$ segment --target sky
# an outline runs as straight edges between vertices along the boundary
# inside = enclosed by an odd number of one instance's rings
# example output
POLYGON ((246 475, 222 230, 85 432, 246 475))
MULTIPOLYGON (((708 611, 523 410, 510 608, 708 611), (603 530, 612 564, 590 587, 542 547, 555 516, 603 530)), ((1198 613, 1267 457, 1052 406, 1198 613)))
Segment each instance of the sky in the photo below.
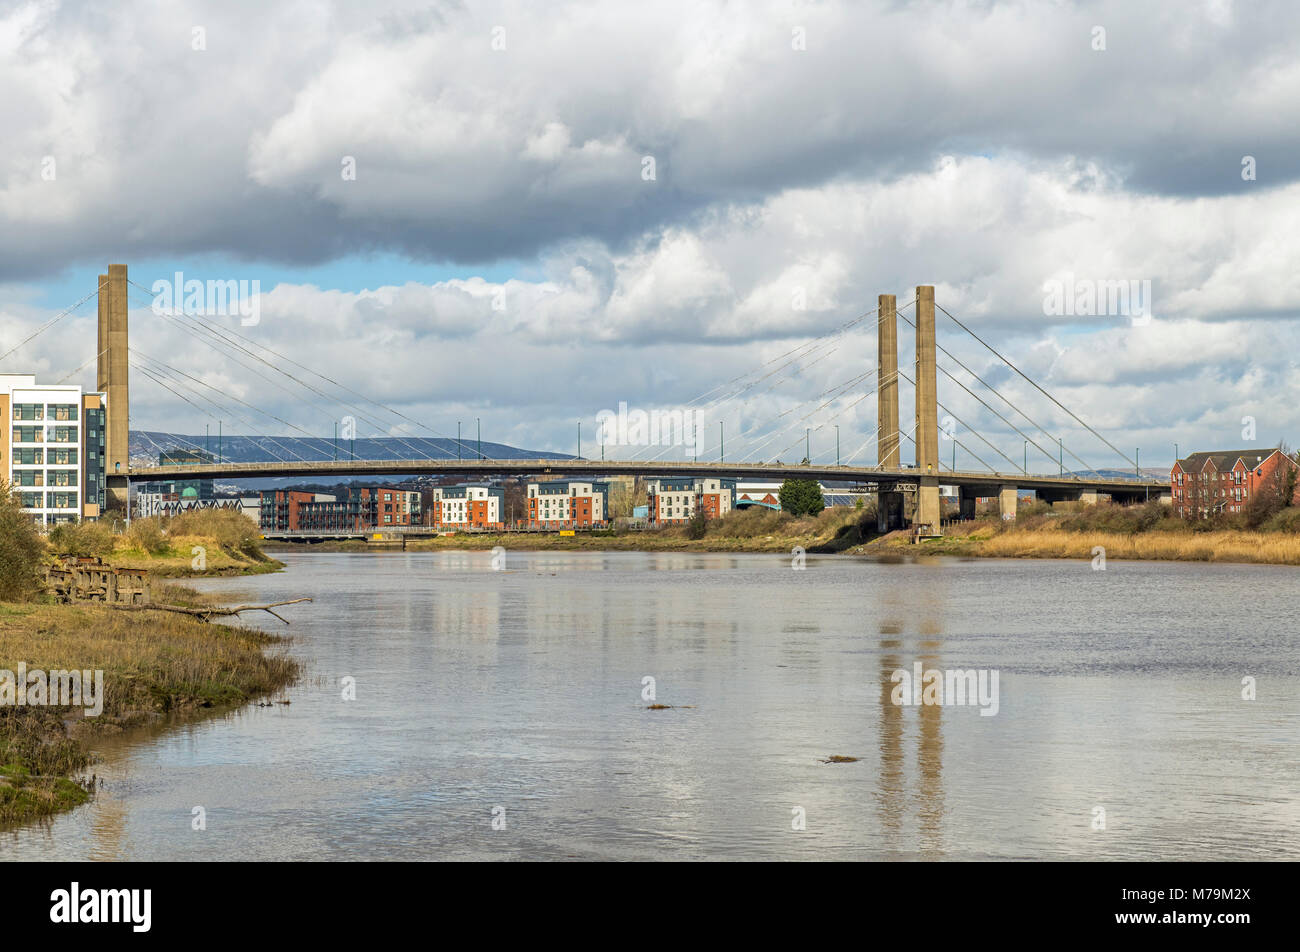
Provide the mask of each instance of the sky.
MULTIPOLYGON (((1023 464, 1027 437, 1030 470, 1053 471, 1052 440, 1091 466, 1164 465, 1193 450, 1299 443, 1300 272, 1293 242, 1300 226, 1300 6, 1283 2, 573 3, 134 2, 103 5, 43 0, 0 5, 0 370, 94 384, 96 276, 112 261, 130 268, 132 350, 172 387, 132 371, 132 428, 197 433, 221 419, 227 432, 328 436, 349 415, 361 436, 466 434, 551 451, 596 453, 602 410, 693 411, 698 446, 607 445, 609 458, 717 457, 722 431, 728 459, 835 459, 874 463, 877 295, 896 294, 901 311, 927 283, 941 305, 1107 439, 1098 439, 940 312, 940 364, 999 413, 940 372, 941 458, 963 470, 1023 464), (255 323, 199 302, 190 310, 226 344, 159 308, 156 284, 175 276, 257 284, 255 323), (1122 282, 1143 308, 1106 298, 1122 282), (1102 308, 1067 308, 1100 287, 1102 308), (990 394, 957 360, 1011 401, 990 394)), ((900 368, 912 375, 912 329, 900 321, 900 368)), ((911 432, 911 385, 902 382, 903 431, 911 432)))

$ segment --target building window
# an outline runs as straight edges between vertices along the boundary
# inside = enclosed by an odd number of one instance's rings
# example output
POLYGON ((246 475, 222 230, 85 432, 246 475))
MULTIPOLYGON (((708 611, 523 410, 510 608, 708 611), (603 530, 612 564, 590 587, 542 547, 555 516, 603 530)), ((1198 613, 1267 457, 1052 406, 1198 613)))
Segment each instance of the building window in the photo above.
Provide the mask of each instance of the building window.
POLYGON ((35 421, 43 419, 44 407, 39 404, 14 404, 14 410, 13 419, 19 421, 35 421))

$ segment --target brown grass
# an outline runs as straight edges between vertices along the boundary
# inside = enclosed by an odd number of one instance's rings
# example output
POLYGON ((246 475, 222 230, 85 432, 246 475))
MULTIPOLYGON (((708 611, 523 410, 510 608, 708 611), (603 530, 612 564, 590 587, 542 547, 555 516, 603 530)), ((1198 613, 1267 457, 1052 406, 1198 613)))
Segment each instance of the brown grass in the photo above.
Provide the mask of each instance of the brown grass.
POLYGON ((1092 559, 1094 547, 1103 546, 1107 559, 1203 561, 1300 565, 1300 535, 1242 531, 1189 532, 1158 530, 1128 534, 1096 531, 1073 532, 1054 527, 1046 527, 1035 530, 1007 530, 975 542, 976 550, 971 554, 992 557, 1033 558, 1069 558, 1092 559))
MULTIPOLYGON (((102 669, 104 673, 104 711, 99 717, 84 718, 79 709, 0 707, 0 823, 16 822, 82 802, 68 787, 68 777, 91 762, 90 748, 96 735, 157 720, 163 716, 237 704, 280 690, 297 678, 299 665, 280 651, 266 652, 284 640, 258 631, 202 622, 187 616, 161 612, 125 612, 97 606, 26 604, 0 604, 0 666, 13 671, 21 660, 31 669, 102 669)), ((169 585, 166 597, 198 604, 205 596, 169 585)))

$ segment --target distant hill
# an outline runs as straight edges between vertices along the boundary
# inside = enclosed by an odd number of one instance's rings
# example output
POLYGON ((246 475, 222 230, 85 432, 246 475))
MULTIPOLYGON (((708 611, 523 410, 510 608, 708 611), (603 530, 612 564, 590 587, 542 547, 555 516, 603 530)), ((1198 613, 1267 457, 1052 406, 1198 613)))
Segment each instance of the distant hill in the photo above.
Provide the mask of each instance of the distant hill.
MULTIPOLYGON (((300 437, 254 437, 226 434, 220 440, 220 459, 231 462, 319 461, 354 458, 368 460, 439 459, 475 458, 479 446, 474 439, 461 439, 459 447, 453 438, 425 438, 409 437, 361 438, 351 442, 340 439, 336 447, 331 438, 312 439, 300 437)), ((218 437, 131 430, 129 441, 129 457, 143 464, 157 464, 159 453, 167 450, 206 449, 214 455, 218 452, 218 437)), ((485 441, 481 444, 483 457, 494 459, 573 459, 572 455, 540 450, 522 449, 504 444, 485 441)))
MULTIPOLYGON (((1147 479, 1168 480, 1171 470, 1167 467, 1141 467, 1141 476, 1147 479)), ((1097 470, 1096 474, 1105 478, 1126 479, 1137 478, 1133 470, 1123 470, 1103 468, 1097 470)), ((1075 471, 1066 473, 1071 476, 1078 476, 1082 478, 1094 478, 1094 473, 1090 471, 1075 471)))

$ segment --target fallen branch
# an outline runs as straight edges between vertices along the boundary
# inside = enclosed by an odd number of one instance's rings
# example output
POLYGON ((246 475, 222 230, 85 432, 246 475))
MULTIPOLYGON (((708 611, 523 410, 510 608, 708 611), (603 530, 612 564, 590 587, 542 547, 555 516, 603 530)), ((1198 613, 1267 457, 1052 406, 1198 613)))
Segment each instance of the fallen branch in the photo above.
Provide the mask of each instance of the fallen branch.
POLYGON ((189 607, 161 604, 139 605, 110 605, 109 607, 121 610, 143 611, 156 610, 169 611, 199 617, 206 621, 215 616, 230 616, 253 610, 265 611, 288 625, 288 621, 271 609, 281 606, 313 601, 312 597, 301 597, 295 599, 260 605, 243 605, 227 607, 189 607))

